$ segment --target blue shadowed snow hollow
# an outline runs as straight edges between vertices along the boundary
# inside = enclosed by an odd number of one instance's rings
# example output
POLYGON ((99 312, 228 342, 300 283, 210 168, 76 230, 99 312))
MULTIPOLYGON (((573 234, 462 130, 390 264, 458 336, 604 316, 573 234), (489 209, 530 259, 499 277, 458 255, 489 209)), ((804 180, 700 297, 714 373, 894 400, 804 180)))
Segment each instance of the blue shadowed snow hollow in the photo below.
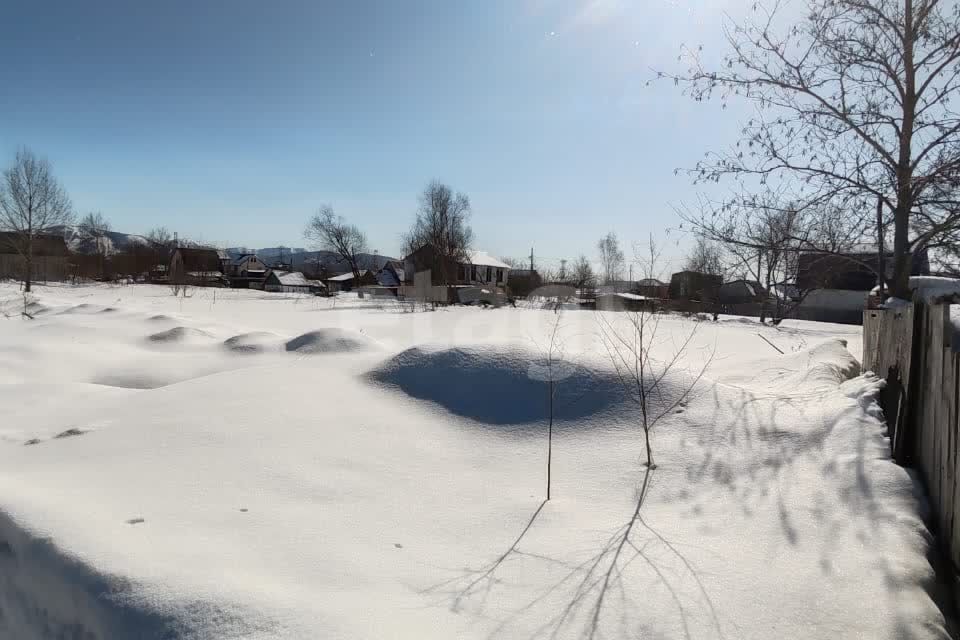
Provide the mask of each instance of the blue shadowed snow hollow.
MULTIPOLYGON (((549 370, 543 357, 536 353, 519 348, 485 346, 481 347, 435 350, 415 347, 402 352, 369 374, 370 380, 397 388, 412 397, 439 405, 454 414, 492 425, 520 425, 542 422, 548 418, 548 390, 549 370)), ((554 418, 566 422, 581 420, 606 412, 625 401, 622 385, 613 373, 567 362, 554 363, 555 393, 554 418)))

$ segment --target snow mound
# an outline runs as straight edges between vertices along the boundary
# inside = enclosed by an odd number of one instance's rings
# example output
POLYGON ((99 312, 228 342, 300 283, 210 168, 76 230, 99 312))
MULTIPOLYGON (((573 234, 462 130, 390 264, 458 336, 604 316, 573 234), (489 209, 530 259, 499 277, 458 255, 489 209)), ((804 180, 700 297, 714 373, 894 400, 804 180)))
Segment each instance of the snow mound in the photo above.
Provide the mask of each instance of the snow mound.
POLYGON ((223 345, 227 350, 238 353, 257 353, 279 349, 281 338, 275 334, 269 332, 255 331, 234 336, 224 341, 223 345))
POLYGON ((379 348, 379 344, 364 334, 353 330, 334 328, 325 328, 300 335, 287 342, 285 346, 286 351, 304 354, 337 353, 348 353, 375 349, 379 348))
POLYGON ((153 322, 170 322, 174 321, 174 318, 168 315, 162 314, 157 314, 147 318, 148 321, 153 322))
POLYGON ((861 371, 860 364, 848 350, 846 340, 832 339, 805 350, 754 361, 737 368, 734 373, 722 373, 715 378, 719 381, 743 388, 777 394, 821 393, 835 390, 840 384, 859 375, 861 371))
POLYGON ((60 312, 63 314, 85 314, 96 313, 102 311, 103 307, 87 303, 81 303, 68 308, 60 312))
POLYGON ((202 330, 183 326, 178 326, 168 330, 152 334, 147 338, 151 343, 160 344, 193 343, 207 342, 214 337, 211 334, 202 330))
MULTIPOLYGON (((397 388, 411 397, 431 402, 457 415, 490 425, 518 425, 543 422, 547 418, 548 376, 542 357, 537 352, 511 346, 478 346, 446 349, 416 347, 403 351, 367 375, 371 381, 397 388)), ((583 420, 619 406, 625 401, 622 387, 613 372, 565 363, 555 368, 556 392, 554 408, 555 419, 563 421, 583 420)))
POLYGON ((105 386, 140 390, 161 388, 183 380, 183 376, 177 376, 162 372, 153 372, 136 369, 120 369, 97 375, 90 379, 90 383, 105 386))

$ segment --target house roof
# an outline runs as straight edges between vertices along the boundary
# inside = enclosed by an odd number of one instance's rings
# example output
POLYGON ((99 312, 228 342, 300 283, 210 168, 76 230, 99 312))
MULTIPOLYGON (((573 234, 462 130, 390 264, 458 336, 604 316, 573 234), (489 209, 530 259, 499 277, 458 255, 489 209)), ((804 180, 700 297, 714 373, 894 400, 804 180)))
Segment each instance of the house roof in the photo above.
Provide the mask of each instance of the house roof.
MULTIPOLYGON (((68 256, 68 251, 67 246, 62 236, 49 234, 36 234, 33 240, 33 256, 68 256)), ((18 233, 12 232, 0 232, 0 254, 19 254, 18 247, 22 245, 24 236, 18 233)))
POLYGON ((657 300, 658 299, 625 292, 609 292, 600 294, 596 297, 601 298, 618 298, 626 300, 637 301, 657 300))
MULTIPOLYGON (((341 282, 352 280, 354 276, 352 272, 349 272, 328 278, 327 279, 328 281, 341 282)), ((368 269, 360 271, 360 276, 362 277, 368 273, 368 269)))
POLYGON ((241 265, 252 258, 254 259, 258 259, 256 254, 244 254, 235 258, 231 261, 232 265, 237 266, 241 265))
POLYGON ((280 284, 284 286, 325 286, 321 282, 309 279, 301 272, 292 272, 273 270, 270 274, 275 277, 280 284))
POLYGON ((484 251, 474 250, 468 251, 469 264, 480 266, 488 266, 497 268, 510 269, 511 267, 502 261, 496 258, 484 251))
POLYGON ((636 282, 637 286, 652 287, 658 287, 667 286, 668 283, 663 282, 658 279, 654 278, 644 278, 636 282))
POLYGON ((722 288, 729 288, 732 286, 738 286, 742 285, 752 293, 755 294, 763 289, 762 285, 757 281, 744 279, 742 278, 726 282, 722 286, 722 288))

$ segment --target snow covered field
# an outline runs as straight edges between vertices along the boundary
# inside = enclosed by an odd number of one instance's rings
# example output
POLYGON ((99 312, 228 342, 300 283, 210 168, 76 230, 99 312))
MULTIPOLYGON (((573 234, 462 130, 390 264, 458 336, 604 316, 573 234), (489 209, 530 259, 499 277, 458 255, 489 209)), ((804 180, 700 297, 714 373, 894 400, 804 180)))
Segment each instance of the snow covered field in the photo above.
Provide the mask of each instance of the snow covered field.
POLYGON ((571 376, 560 385, 553 453, 553 499, 545 505, 546 387, 536 372, 556 314, 538 309, 457 309, 411 313, 394 305, 344 298, 336 301, 243 291, 196 290, 185 300, 158 286, 39 287, 27 321, 16 287, 0 284, 0 379, 0 638, 590 638, 945 638, 944 619, 931 597, 934 581, 922 501, 908 472, 892 464, 875 404, 876 378, 859 375, 860 327, 794 322, 778 330, 735 318, 710 324, 669 316, 660 322, 654 355, 667 359, 693 327, 698 330, 682 361, 692 373, 710 364, 691 396, 653 432, 657 469, 646 470, 636 408, 623 399, 599 337, 596 313, 564 311, 560 331, 571 376))

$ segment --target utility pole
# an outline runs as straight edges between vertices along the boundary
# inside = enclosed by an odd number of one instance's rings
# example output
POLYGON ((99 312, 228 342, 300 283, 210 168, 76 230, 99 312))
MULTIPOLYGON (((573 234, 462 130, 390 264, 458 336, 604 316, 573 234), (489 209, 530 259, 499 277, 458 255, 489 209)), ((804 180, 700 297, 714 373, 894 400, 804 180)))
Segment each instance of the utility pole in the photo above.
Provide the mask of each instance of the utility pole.
POLYGON ((563 283, 566 279, 566 267, 567 259, 561 259, 561 264, 559 276, 559 280, 563 283))
POLYGON ((534 270, 534 251, 533 247, 531 247, 530 260, 530 266, 531 276, 534 270))

